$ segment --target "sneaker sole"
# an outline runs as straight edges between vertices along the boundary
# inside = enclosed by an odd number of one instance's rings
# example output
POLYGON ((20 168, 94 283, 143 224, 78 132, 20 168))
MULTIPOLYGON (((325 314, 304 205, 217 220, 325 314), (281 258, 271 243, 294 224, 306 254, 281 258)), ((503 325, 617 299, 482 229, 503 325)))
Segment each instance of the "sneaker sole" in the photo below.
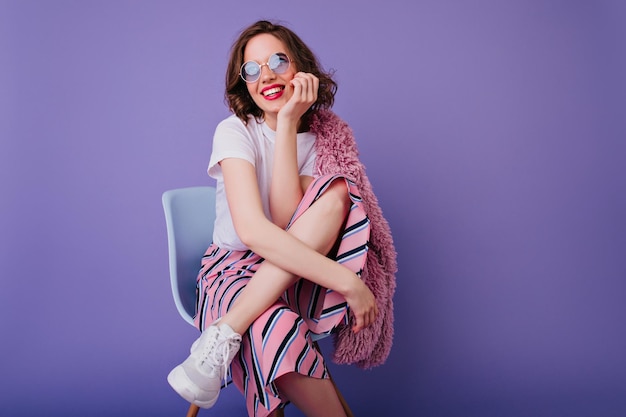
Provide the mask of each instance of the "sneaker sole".
POLYGON ((167 380, 171 387, 182 397, 189 402, 194 404, 202 408, 211 408, 216 402, 219 396, 219 390, 213 399, 205 401, 197 400, 196 398, 212 394, 208 391, 203 390, 195 385, 189 378, 183 368, 179 365, 174 368, 168 375, 167 380))

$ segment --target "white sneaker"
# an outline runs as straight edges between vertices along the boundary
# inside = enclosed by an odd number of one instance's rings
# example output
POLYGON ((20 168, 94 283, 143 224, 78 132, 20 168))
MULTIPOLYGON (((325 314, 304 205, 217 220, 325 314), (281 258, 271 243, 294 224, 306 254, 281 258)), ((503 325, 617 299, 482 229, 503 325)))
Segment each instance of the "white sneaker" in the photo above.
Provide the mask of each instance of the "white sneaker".
POLYGON ((218 398, 223 380, 226 381, 230 365, 240 346, 241 336, 233 331, 227 324, 218 325, 214 324, 208 327, 192 345, 190 356, 181 364, 177 366, 169 373, 167 380, 174 390, 189 402, 203 408, 209 408, 213 406, 218 398))

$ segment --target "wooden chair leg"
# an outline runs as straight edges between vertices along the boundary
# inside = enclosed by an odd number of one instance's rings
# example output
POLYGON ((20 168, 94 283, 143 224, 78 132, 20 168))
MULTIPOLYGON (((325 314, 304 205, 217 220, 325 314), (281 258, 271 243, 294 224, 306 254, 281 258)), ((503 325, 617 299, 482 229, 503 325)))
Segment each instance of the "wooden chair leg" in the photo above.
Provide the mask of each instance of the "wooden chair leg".
POLYGON ((194 404, 190 404, 186 417, 197 417, 198 411, 199 413, 199 408, 198 406, 194 404))
MULTIPOLYGON (((198 411, 199 413, 199 408, 198 406, 194 404, 190 404, 189 410, 188 411, 186 417, 197 417, 198 411)), ((277 409, 269 416, 274 417, 284 417, 284 409, 277 409)), ((349 415, 348 417, 354 417, 350 415, 349 415)))

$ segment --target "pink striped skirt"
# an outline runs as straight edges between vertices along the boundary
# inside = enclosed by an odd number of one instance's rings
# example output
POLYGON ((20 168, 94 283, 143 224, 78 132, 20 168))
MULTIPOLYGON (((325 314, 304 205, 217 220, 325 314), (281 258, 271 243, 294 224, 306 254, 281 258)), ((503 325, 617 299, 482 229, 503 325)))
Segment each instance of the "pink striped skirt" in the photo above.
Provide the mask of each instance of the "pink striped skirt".
MULTIPOLYGON (((315 378, 328 378, 325 360, 311 339, 311 334, 329 334, 339 324, 348 324, 348 307, 343 295, 301 278, 291 287, 287 289, 279 299, 254 322, 242 337, 241 349, 231 364, 231 374, 234 383, 245 396, 249 416, 264 417, 275 409, 286 405, 274 383, 277 378, 289 372, 295 372, 315 378)), ((197 310, 195 321, 197 327, 202 330, 226 313, 261 264, 263 259, 251 251, 229 251, 211 244, 203 258, 197 286, 197 310)), ((344 179, 353 202, 334 259, 360 276, 366 260, 370 228, 369 223, 358 188, 351 180, 339 175, 317 177, 308 188, 290 223, 295 222, 324 192, 333 180, 344 179)))

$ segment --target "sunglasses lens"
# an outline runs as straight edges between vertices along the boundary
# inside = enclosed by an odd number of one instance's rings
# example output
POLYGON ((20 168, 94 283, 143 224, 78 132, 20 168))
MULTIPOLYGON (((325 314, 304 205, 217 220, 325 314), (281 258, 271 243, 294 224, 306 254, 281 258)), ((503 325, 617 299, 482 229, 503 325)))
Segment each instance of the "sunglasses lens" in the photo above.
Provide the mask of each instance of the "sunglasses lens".
POLYGON ((245 81, 249 82, 253 82, 257 80, 260 75, 261 69, 258 63, 252 61, 245 63, 242 67, 241 74, 245 81))
MULTIPOLYGON (((289 58, 283 53, 276 53, 271 55, 267 63, 263 65, 267 65, 270 70, 277 74, 282 74, 286 72, 290 64, 289 58)), ((254 61, 248 61, 242 65, 240 73, 244 81, 251 83, 255 82, 260 78, 262 65, 258 63, 254 61)))
POLYGON ((285 54, 281 53, 276 53, 271 56, 268 63, 269 68, 275 73, 280 74, 285 73, 289 66, 289 59, 285 54))

